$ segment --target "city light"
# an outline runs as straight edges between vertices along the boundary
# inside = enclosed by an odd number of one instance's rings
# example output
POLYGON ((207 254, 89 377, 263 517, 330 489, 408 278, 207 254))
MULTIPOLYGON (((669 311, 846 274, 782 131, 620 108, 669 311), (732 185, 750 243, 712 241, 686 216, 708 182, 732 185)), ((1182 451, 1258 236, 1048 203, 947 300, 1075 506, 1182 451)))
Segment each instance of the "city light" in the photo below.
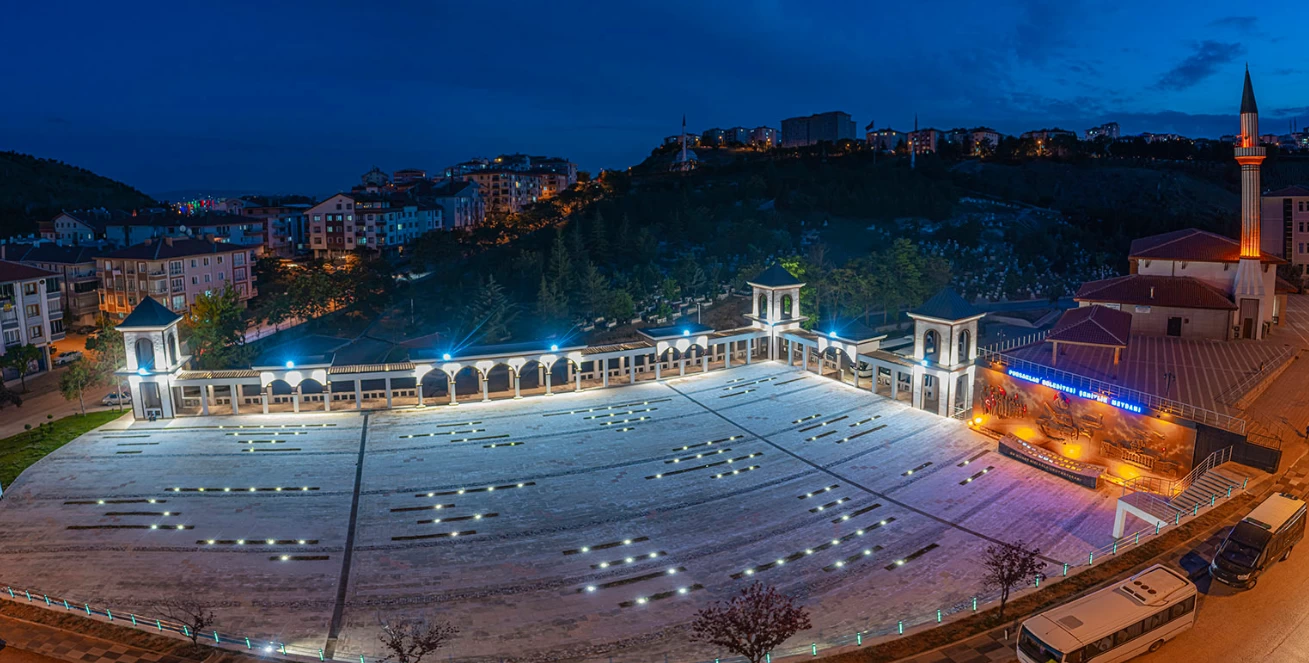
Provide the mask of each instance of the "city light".
POLYGON ((285 362, 285 367, 288 369, 292 369, 296 366, 295 365, 293 361, 289 360, 285 362))
POLYGON ((450 353, 445 353, 441 356, 443 360, 448 361, 452 358, 451 357, 450 353))
POLYGON ((558 351, 558 346, 553 344, 550 347, 550 352, 554 352, 558 351))

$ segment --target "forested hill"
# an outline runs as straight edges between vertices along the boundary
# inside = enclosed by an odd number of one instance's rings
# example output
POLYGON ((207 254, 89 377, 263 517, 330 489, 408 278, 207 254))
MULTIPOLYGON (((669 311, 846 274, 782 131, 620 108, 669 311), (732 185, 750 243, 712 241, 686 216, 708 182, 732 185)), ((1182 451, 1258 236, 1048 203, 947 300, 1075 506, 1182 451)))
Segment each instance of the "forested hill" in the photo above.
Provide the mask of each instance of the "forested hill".
POLYGON ((0 237, 35 231, 38 222, 48 220, 60 211, 98 207, 128 209, 134 209, 151 206, 154 202, 149 196, 125 184, 96 174, 88 170, 51 159, 45 159, 15 152, 0 152, 0 237))

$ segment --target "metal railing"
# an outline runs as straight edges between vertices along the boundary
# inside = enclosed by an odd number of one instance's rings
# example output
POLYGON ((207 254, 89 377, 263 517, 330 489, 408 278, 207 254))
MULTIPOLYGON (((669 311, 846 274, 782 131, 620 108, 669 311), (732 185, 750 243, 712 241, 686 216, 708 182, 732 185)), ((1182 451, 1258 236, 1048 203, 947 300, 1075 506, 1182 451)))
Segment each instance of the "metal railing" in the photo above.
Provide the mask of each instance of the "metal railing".
POLYGON ((1288 348, 1281 349, 1277 355, 1263 363, 1260 369, 1238 382, 1222 394, 1216 400, 1227 405, 1233 405, 1270 374, 1277 371, 1297 354, 1298 349, 1288 348))
POLYGON ((1124 494, 1128 491, 1147 492, 1165 496, 1169 499, 1183 492, 1202 476, 1216 467, 1231 460, 1234 448, 1230 446, 1211 453, 1205 460, 1198 464, 1186 475, 1180 479, 1170 480, 1147 476, 1136 477, 1123 483, 1124 494))
POLYGON ((994 353, 1025 346, 1043 341, 1048 334, 1048 330, 1042 331, 1002 341, 988 346, 984 348, 979 348, 979 353, 984 352, 989 352, 994 353))
POLYGON ((1246 427, 1245 419, 1137 390, 1055 368, 988 349, 979 349, 978 359, 1017 367, 1038 377, 1046 377, 1071 387, 1079 387, 1085 390, 1141 404, 1155 411, 1169 414, 1244 435, 1246 427))

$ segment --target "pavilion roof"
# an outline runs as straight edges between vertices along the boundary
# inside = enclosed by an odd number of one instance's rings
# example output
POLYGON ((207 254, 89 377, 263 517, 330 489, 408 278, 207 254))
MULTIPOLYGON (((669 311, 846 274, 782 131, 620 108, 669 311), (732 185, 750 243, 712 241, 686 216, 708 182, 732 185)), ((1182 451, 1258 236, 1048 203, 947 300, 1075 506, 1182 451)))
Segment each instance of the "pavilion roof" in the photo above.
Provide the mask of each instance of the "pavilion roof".
POLYGON ((1046 342, 1063 342, 1112 347, 1125 347, 1129 344, 1132 319, 1132 314, 1098 305, 1091 305, 1068 310, 1060 318, 1045 338, 1046 342))
POLYGON ((800 286, 804 284, 786 269, 779 264, 775 263, 753 278, 748 279, 748 283, 764 287, 775 288, 793 286, 800 286))
POLYGON ((984 312, 971 305, 952 289, 947 287, 937 293, 917 308, 908 313, 912 316, 918 316, 941 320, 956 321, 984 315, 984 312))
POLYGON ((1167 307, 1235 310, 1236 306, 1226 294, 1215 287, 1192 277, 1132 274, 1113 278, 1087 282, 1080 287, 1074 298, 1077 302, 1098 302, 1167 307))

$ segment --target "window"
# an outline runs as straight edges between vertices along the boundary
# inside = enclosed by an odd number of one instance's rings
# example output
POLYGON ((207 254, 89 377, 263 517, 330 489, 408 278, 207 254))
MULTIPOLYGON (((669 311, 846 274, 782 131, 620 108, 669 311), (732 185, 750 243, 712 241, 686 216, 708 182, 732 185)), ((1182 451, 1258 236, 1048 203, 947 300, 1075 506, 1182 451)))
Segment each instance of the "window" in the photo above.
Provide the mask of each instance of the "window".
POLYGON ((185 308, 186 302, 185 295, 174 295, 172 298, 172 304, 171 308, 176 310, 185 308))
POLYGON ((169 271, 170 275, 180 275, 183 271, 183 265, 182 261, 171 261, 169 264, 169 271))
POLYGON ((190 262, 190 267, 192 268, 196 268, 197 266, 197 262, 195 259, 191 259, 190 262))
POLYGON ((240 266, 245 264, 245 253, 234 253, 233 256, 233 265, 240 266))
POLYGON ((222 281, 226 280, 225 275, 227 274, 224 272, 219 272, 217 275, 217 280, 222 281))
POLYGON ((61 319, 59 320, 54 320, 50 322, 51 330, 52 334, 62 333, 64 330, 63 324, 63 320, 61 319))
POLYGON ((205 266, 209 266, 210 262, 208 257, 204 257, 206 258, 203 258, 203 265, 205 266))
POLYGON ((19 330, 8 330, 4 332, 4 343, 6 346, 20 344, 19 330))
POLYGON ((37 339, 43 337, 43 330, 42 326, 31 326, 29 329, 29 333, 28 335, 29 339, 37 339))
POLYGON ((210 283, 211 281, 211 275, 209 274, 205 274, 204 277, 204 282, 206 283, 210 283))
POLYGON ((23 284, 23 289, 24 295, 36 295, 38 292, 38 286, 37 282, 28 282, 23 284))
POLYGON ((172 278, 171 281, 171 288, 174 290, 183 290, 185 287, 185 280, 182 278, 172 278))
POLYGON ((222 257, 221 255, 216 257, 217 263, 218 264, 223 264, 223 255, 222 257))
POLYGON ((239 267, 233 269, 233 279, 238 281, 245 280, 246 276, 246 269, 243 267, 239 267))
POLYGON ((25 306, 25 313, 27 317, 39 317, 41 313, 39 305, 35 304, 30 304, 25 306))
POLYGON ((194 285, 198 285, 198 277, 196 276, 192 276, 191 279, 191 284, 194 285))

